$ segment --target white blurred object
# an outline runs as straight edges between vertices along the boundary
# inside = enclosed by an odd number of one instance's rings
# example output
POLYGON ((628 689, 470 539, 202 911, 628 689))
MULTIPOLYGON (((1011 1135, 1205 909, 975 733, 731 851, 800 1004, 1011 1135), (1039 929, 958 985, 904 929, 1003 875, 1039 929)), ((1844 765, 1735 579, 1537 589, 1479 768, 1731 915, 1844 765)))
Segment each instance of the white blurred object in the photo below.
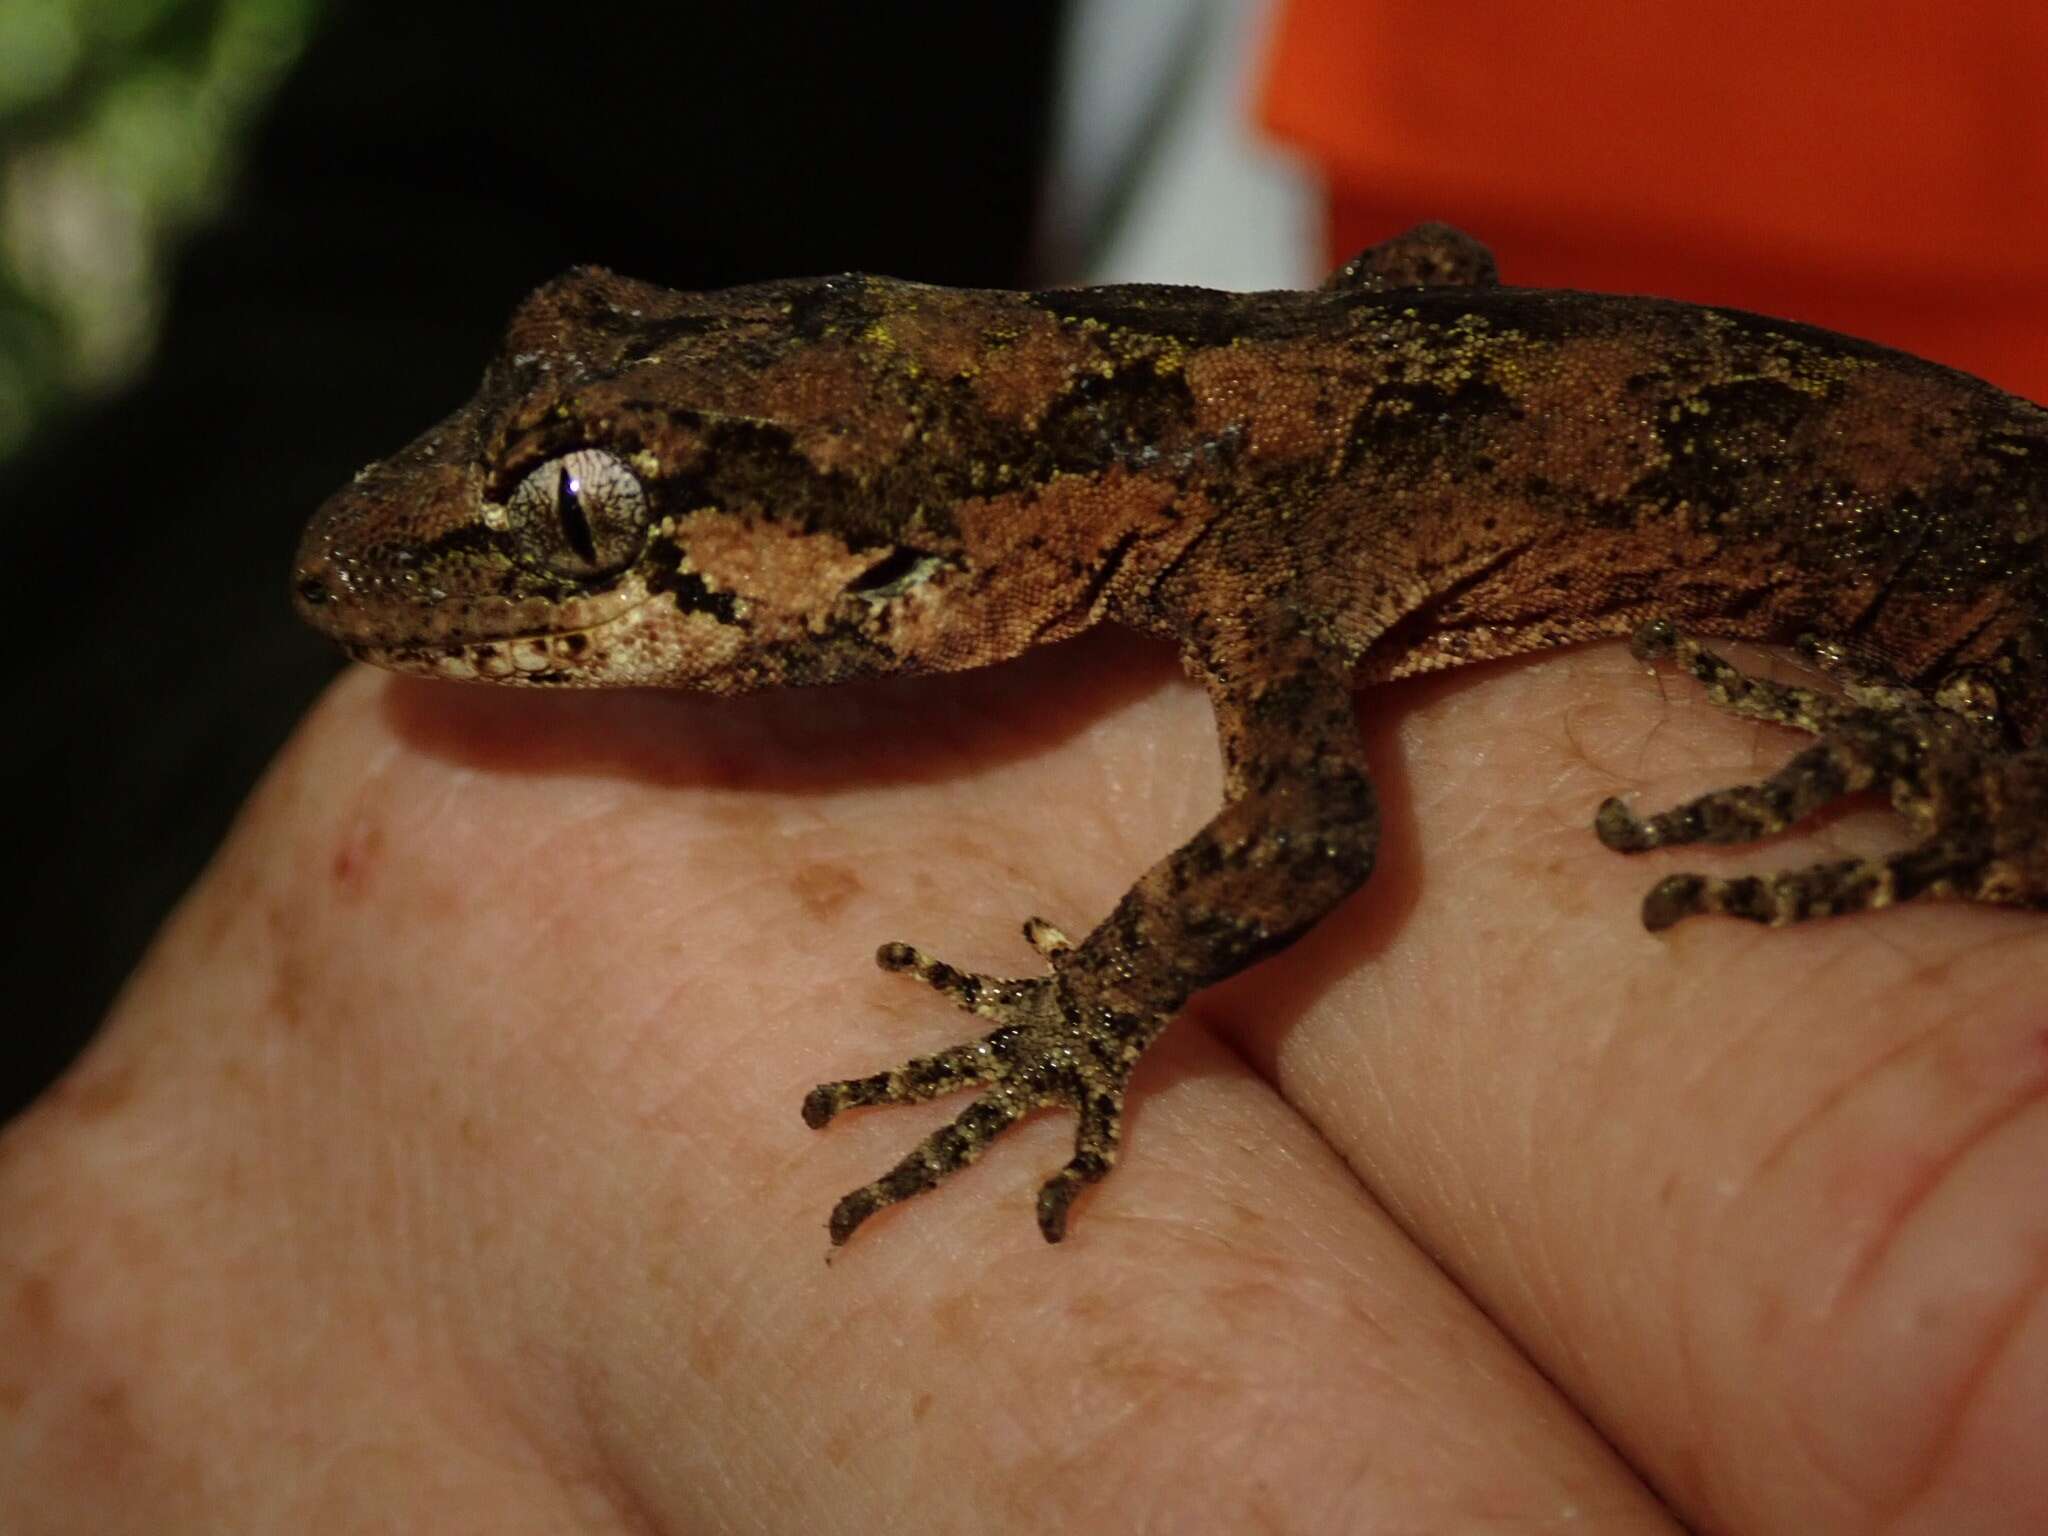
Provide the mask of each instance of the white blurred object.
POLYGON ((1238 289, 1306 286, 1322 277, 1320 191, 1298 160, 1255 135, 1250 111, 1271 23, 1271 6, 1258 0, 1073 0, 1068 13, 1054 113, 1051 171, 1041 212, 1040 276, 1053 282, 1165 281, 1238 289))

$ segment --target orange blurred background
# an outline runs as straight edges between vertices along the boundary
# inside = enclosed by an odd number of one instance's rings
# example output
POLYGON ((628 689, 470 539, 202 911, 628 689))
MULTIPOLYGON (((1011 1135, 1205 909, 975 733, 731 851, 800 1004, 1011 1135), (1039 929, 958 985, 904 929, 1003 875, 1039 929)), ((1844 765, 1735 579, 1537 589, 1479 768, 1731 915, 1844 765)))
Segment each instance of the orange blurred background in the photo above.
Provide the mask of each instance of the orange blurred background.
POLYGON ((1312 157, 1328 179, 1331 264, 1422 218, 1448 219, 1489 242, 1509 283, 1652 293, 1787 316, 1893 345, 1970 371, 2035 400, 2048 399, 2048 5, 2039 0, 1962 0, 1941 6, 1895 0, 1726 0, 1667 7, 1634 0, 1557 0, 1540 6, 1501 0, 1285 0, 1260 103, 1265 126, 1312 157))

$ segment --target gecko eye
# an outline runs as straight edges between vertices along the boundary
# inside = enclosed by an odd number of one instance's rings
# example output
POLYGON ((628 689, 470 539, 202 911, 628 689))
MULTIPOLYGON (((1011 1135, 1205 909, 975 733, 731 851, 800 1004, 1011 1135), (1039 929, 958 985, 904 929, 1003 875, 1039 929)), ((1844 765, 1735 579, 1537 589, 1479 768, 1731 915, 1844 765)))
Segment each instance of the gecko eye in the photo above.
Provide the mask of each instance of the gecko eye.
POLYGON ((885 556, 849 583, 847 590, 849 595, 872 600, 885 600, 899 596, 926 581, 943 563, 938 557, 910 547, 899 547, 885 556))
POLYGON ((599 449, 582 449, 544 462, 524 477, 506 500, 509 524, 533 541, 546 565, 565 575, 585 578, 621 569, 639 553, 647 524, 646 496, 639 480, 618 457, 599 449))

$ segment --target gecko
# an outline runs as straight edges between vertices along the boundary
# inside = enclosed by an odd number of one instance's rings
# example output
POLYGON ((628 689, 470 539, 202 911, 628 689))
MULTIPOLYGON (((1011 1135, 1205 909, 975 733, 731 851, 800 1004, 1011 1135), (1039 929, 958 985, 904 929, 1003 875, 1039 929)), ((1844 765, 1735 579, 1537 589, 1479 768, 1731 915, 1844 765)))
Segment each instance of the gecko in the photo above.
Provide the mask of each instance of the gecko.
POLYGON ((1423 225, 1364 252, 1316 289, 1238 294, 1156 284, 976 292, 852 274, 685 294, 584 267, 543 286, 518 308, 473 400, 324 502, 306 529, 293 572, 297 611, 354 658, 406 674, 534 687, 680 687, 718 694, 991 665, 1108 622, 1169 642, 1212 702, 1224 768, 1223 804, 1204 827, 1160 858, 1078 942, 1036 916, 1023 927, 1043 966, 1025 978, 972 974, 899 942, 876 957, 980 1018, 984 1034, 889 1069, 810 1090, 801 1117, 819 1129, 847 1110, 978 1090, 963 1111, 830 1213, 834 1247, 879 1210, 933 1188, 1029 1112, 1059 1106, 1075 1115, 1073 1154, 1039 1189, 1037 1225, 1057 1243, 1074 1199, 1116 1163, 1131 1068, 1192 995, 1283 949, 1359 888, 1373 871, 1380 819, 1354 713, 1354 690, 1417 673, 1611 637, 1690 673, 1722 707, 1814 736, 1780 771, 1645 817, 1610 798, 1593 831, 1615 850, 1760 839, 1864 788, 1886 793, 1916 840, 1901 853, 1762 875, 1665 877, 1642 903, 1649 928, 1712 912, 1773 925, 1939 897, 2048 909, 2048 410, 1946 367, 1801 324, 1662 299, 1504 285, 1484 244, 1446 225, 1423 225), (1805 687, 1749 675, 1704 645, 1713 638, 1797 646, 1835 685, 1805 687))

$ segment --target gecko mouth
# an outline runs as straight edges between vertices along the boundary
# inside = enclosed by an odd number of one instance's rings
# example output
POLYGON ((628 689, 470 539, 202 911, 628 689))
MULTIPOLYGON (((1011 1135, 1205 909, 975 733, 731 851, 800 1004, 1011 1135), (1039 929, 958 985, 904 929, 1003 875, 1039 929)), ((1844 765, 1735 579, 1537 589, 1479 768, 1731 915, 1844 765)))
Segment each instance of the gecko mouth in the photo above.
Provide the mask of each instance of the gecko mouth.
POLYGON ((570 685, 585 681, 596 683, 602 679, 587 675, 593 656, 603 656, 602 640, 592 631, 577 631, 568 633, 522 636, 493 640, 454 643, 344 644, 342 648, 352 659, 393 671, 460 681, 570 685))
POLYGON ((606 592, 558 599, 490 595, 428 604, 404 599, 336 601, 334 589, 309 570, 295 586, 295 605, 303 617, 355 660, 402 673, 466 681, 567 685, 608 683, 617 655, 638 627, 652 595, 641 580, 630 579, 606 592))
POLYGON ((396 641, 344 641, 341 646, 351 658, 391 671, 450 680, 549 686, 610 686, 636 678, 631 659, 644 645, 656 605, 644 593, 636 601, 618 608, 597 622, 574 628, 551 628, 543 632, 445 640, 425 638, 396 641))
POLYGON ((578 680, 566 674, 590 670, 653 594, 635 572, 605 591, 562 596, 420 592, 417 582, 380 585, 325 558, 303 565, 295 575, 292 600, 301 617, 353 658, 392 670, 468 680, 558 682, 578 680))

